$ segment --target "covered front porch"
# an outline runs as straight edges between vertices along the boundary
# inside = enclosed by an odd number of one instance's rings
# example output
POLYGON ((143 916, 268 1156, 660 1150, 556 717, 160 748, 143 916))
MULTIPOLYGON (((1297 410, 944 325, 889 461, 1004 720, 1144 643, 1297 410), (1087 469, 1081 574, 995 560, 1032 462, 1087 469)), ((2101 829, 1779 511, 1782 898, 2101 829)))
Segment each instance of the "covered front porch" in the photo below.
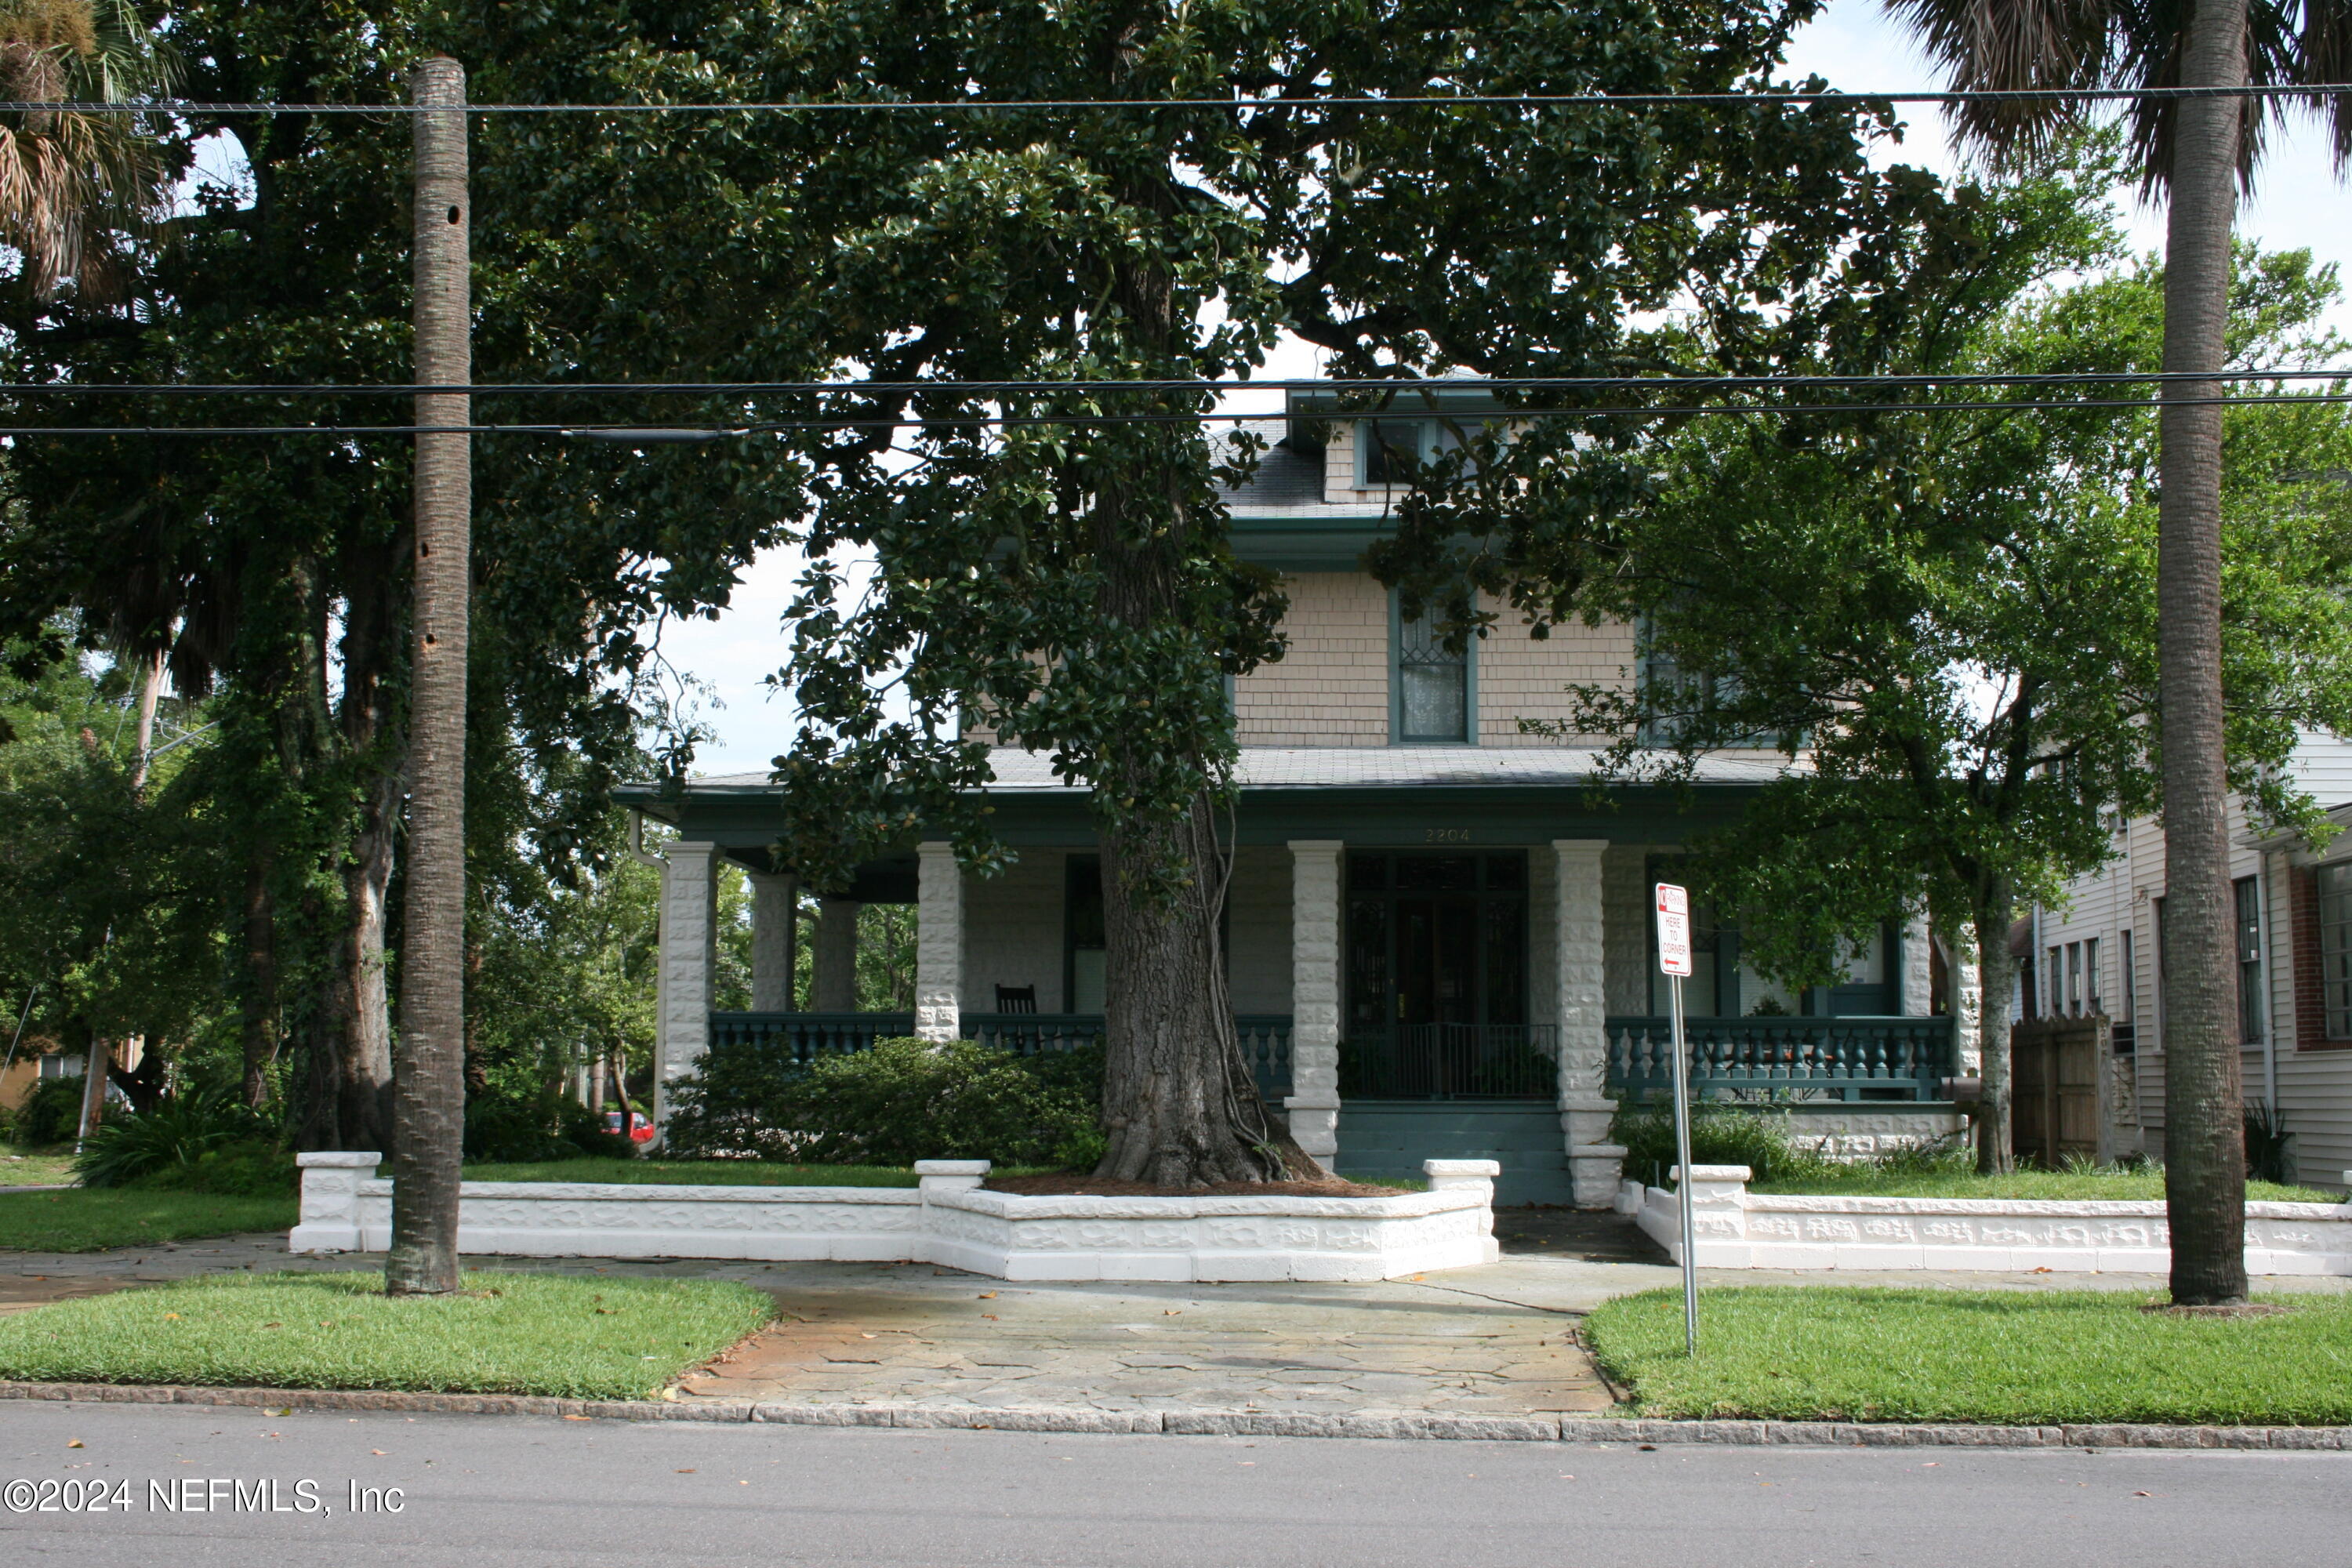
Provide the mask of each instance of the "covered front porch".
MULTIPOLYGON (((1304 754, 1315 782, 1244 775, 1224 933, 1238 1037, 1269 1104, 1284 1108, 1301 1147, 1351 1175, 1411 1174, 1425 1157, 1494 1157, 1505 1163, 1498 1201, 1605 1205, 1614 1196, 1621 1152, 1606 1139, 1618 1100, 1654 1092, 1665 1068, 1664 992, 1654 990, 1648 886, 1670 863, 1694 811, 1630 791, 1617 811, 1591 811, 1569 752, 1492 752, 1515 766, 1473 773, 1461 758, 1386 752, 1370 759, 1386 773, 1417 766, 1423 777, 1338 779, 1344 756, 1304 754)), ((944 842, 916 841, 820 900, 808 982, 794 987, 801 888, 770 860, 757 805, 767 781, 697 781, 681 802, 643 806, 680 828, 664 852, 660 1082, 682 1077, 714 1041, 754 1043, 799 1061, 897 1036, 979 1039, 1024 1053, 1066 1049, 1101 1037, 1104 977, 1099 865, 1076 791, 1021 780, 990 793, 1018 861, 993 879, 965 874, 944 842), (913 1007, 894 1013, 856 1010, 856 906, 866 901, 913 904, 918 921, 913 1007), (721 856, 745 864, 753 885, 752 1011, 711 1008, 715 872, 721 856)), ((1740 969, 1732 940, 1719 945, 1693 1023, 1702 1094, 1927 1111, 1959 1063, 1954 1026, 1968 978, 1941 963, 1923 925, 1891 931, 1857 957, 1853 985, 1792 998, 1740 969)), ((1697 809, 1734 810, 1743 780, 1721 780, 1697 809)))

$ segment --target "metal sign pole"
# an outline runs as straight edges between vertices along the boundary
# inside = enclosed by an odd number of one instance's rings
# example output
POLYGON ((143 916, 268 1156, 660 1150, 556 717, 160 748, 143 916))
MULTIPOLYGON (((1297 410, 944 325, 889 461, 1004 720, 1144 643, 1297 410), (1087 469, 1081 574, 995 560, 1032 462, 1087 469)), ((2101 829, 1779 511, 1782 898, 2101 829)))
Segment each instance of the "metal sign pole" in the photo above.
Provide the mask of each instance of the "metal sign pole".
POLYGON ((1683 981, 1693 973, 1690 912, 1686 889, 1672 884, 1657 884, 1654 894, 1659 965, 1669 980, 1671 1037, 1671 1077, 1677 1162, 1677 1198, 1687 1354, 1696 1361, 1697 1354, 1697 1296, 1689 1100, 1689 1079, 1683 981))
POLYGON ((1672 1080, 1676 1150, 1679 1171, 1677 1192, 1687 1354, 1695 1361, 1697 1355, 1697 1289, 1693 1203, 1692 1156, 1683 975, 1669 975, 1672 1046, 1672 1080))

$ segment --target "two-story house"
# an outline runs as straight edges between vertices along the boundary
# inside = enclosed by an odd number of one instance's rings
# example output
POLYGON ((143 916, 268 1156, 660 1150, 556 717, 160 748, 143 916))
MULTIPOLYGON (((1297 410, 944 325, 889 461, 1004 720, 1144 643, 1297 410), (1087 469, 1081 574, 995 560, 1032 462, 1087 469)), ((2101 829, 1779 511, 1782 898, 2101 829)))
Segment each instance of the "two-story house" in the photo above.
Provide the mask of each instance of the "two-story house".
MULTIPOLYGON (((2232 798, 2232 879, 2237 936, 2238 1030, 2245 1102, 2267 1109, 2291 1138, 2292 1176, 2305 1184, 2341 1188, 2352 1165, 2352 832, 2341 833, 2317 851, 2300 835, 2270 833, 2249 822, 2242 803, 2232 798)), ((2018 999, 2019 1011, 2036 1016, 2091 1015, 2109 1019, 2110 1060, 2101 1086, 2100 1137, 2108 1156, 2162 1153, 2164 1125, 2163 915, 2167 881, 2161 824, 2152 817, 2119 824, 2115 858, 2103 868, 2069 884, 2061 905, 2034 910, 2024 936, 2032 966, 2018 999)), ((2352 828, 2352 741, 2312 733, 2299 742, 2290 766, 2297 785, 2326 805, 2338 828, 2352 828)))
MULTIPOLYGON (((1709 759, 1688 792, 1620 786, 1592 799, 1593 751, 1521 732, 1521 718, 1566 718, 1568 683, 1636 679, 1634 628, 1561 626, 1542 641, 1509 623, 1451 654, 1360 566, 1395 498, 1384 454, 1443 439, 1436 417, 1327 418, 1331 404, 1297 395, 1251 484, 1228 497, 1239 550, 1284 573, 1290 602, 1285 656, 1234 683, 1240 748, 1238 841, 1227 919, 1232 994, 1244 1047, 1302 1146, 1349 1174, 1408 1173, 1427 1155, 1497 1157, 1503 1202, 1608 1203, 1621 1173, 1607 1131, 1617 1100, 1663 1083, 1665 997, 1654 963, 1650 890, 1695 826, 1735 812, 1782 763, 1769 752, 1709 759)), ((695 779, 678 802, 633 791, 630 803, 678 829, 665 853, 660 1079, 686 1073, 714 1034, 762 1038, 799 1056, 897 1034, 984 1038, 1031 1050, 1099 1030, 1104 983, 1098 863, 1082 794, 1057 782, 1042 757, 1004 750, 994 756, 993 823, 1020 858, 1009 873, 986 879, 960 871, 946 843, 916 837, 824 895, 810 997, 789 994, 795 897, 788 868, 770 864, 776 786, 764 774, 695 779), (854 1013, 854 905, 874 900, 918 905, 917 1007, 910 1016, 854 1013), (709 1012, 712 867, 723 856, 754 873, 754 1013, 709 1012)), ((1958 1123, 1937 1086, 1958 1068, 1953 1015, 1973 1005, 1973 982, 1917 923, 1864 943, 1844 985, 1791 997, 1740 964, 1733 931, 1706 931, 1689 999, 1704 1088, 1789 1102, 1805 1129, 1851 1148, 1948 1131, 1958 1123)))

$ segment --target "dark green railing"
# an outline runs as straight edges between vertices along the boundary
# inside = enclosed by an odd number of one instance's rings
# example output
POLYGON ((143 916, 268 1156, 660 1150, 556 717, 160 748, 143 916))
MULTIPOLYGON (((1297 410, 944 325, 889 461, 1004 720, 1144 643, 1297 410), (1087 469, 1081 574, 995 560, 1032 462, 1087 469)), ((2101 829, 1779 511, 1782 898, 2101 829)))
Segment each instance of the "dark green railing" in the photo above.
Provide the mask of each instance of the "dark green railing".
MULTIPOLYGON (((1940 1096, 1940 1080, 1957 1073, 1956 1024, 1951 1017, 1778 1017, 1686 1018, 1694 1094, 1702 1099, 1825 1100, 1936 1100, 1940 1096)), ((1667 1094, 1671 1082, 1671 1022, 1664 1016, 1620 1016, 1607 1018, 1608 1086, 1612 1094, 1638 1100, 1667 1094)))
MULTIPOLYGON (((820 1055, 869 1049, 877 1040, 911 1036, 915 1030, 913 1013, 711 1013, 709 1019, 712 1044, 768 1046, 803 1066, 820 1055)), ((960 1017, 962 1036, 1024 1056, 1071 1050, 1101 1040, 1105 1027, 1102 1015, 966 1013, 960 1017)), ((1292 1017, 1281 1015, 1237 1015, 1234 1020, 1240 1047, 1264 1096, 1277 1107, 1290 1087, 1292 1017)))
POLYGON ((1558 1096, 1557 1032, 1549 1026, 1436 1023, 1402 1026, 1384 1036, 1355 1036, 1341 1043, 1339 1082, 1342 1098, 1412 1100, 1497 1099, 1550 1100, 1558 1096))

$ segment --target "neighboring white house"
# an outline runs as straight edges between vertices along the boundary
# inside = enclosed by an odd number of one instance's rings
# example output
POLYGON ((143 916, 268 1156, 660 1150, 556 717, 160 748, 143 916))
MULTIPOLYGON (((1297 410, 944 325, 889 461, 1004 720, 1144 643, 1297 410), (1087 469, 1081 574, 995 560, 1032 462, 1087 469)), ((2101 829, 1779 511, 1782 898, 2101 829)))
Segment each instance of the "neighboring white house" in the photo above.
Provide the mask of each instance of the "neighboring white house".
MULTIPOLYGON (((1654 984, 1649 890, 1694 827, 1738 812, 1781 765, 1772 752, 1720 755, 1703 763, 1692 791, 1614 787, 1601 805, 1590 795, 1595 752, 1520 732, 1519 719, 1566 717, 1569 683, 1634 680, 1638 657, 1631 626, 1567 626, 1538 641, 1508 619, 1463 655, 1448 655, 1360 564, 1389 521, 1383 449, 1435 445, 1436 417, 1321 418, 1330 407, 1297 395, 1251 485, 1229 498, 1238 551, 1286 574, 1287 654, 1234 683, 1241 752, 1236 858, 1228 919, 1232 994, 1244 1046, 1303 1147, 1351 1173, 1413 1173, 1430 1156, 1501 1159, 1500 1201, 1610 1203, 1620 1172, 1607 1131, 1617 1100, 1663 1081, 1664 1000, 1654 984)), ((811 995, 791 994, 796 885, 772 858, 778 787, 763 773, 693 780, 678 800, 650 788, 623 792, 627 804, 678 830, 665 850, 660 1082, 684 1075, 713 1038, 754 1039, 800 1058, 893 1034, 980 1037, 1034 1051, 1099 1031, 1105 985, 1097 859, 1082 793, 1056 782, 1041 756, 1001 750, 988 797, 1018 864, 993 880, 960 872, 946 843, 919 835, 860 868, 851 885, 823 890, 811 995), (866 900, 918 905, 917 1006, 906 1016, 855 1012, 855 913, 866 900), (715 859, 744 865, 754 886, 754 1012, 714 1013, 709 1005, 715 859)), ((1808 1130, 1853 1148, 1956 1128, 1938 1080, 1960 1068, 1952 1016, 1973 1007, 1973 984, 1917 926, 1888 929, 1865 944, 1846 984, 1789 997, 1740 964, 1735 931, 1705 931, 1691 1005, 1706 1091, 1789 1101, 1808 1130)))
MULTIPOLYGON (((2342 835, 2317 855, 2298 836, 2265 834, 2249 824, 2242 805, 2232 799, 2232 874, 2237 912, 2241 1034, 2245 1100, 2270 1108, 2291 1134, 2294 1176, 2307 1184, 2340 1189, 2352 1159, 2352 834, 2342 835)), ((2107 1086, 2106 1118, 2116 1139, 2160 1156, 2164 1124, 2160 916, 2167 886, 2159 822, 2140 817, 2116 830, 2116 857, 2105 868, 2069 884, 2063 907, 2035 910, 2032 922, 2032 971, 2021 989, 2021 1006, 2037 1016, 2104 1013, 2112 1019, 2116 1069, 2107 1086)), ((2299 744, 2290 768, 2300 786, 2326 806, 2338 826, 2352 827, 2352 742, 2314 734, 2299 744)))

